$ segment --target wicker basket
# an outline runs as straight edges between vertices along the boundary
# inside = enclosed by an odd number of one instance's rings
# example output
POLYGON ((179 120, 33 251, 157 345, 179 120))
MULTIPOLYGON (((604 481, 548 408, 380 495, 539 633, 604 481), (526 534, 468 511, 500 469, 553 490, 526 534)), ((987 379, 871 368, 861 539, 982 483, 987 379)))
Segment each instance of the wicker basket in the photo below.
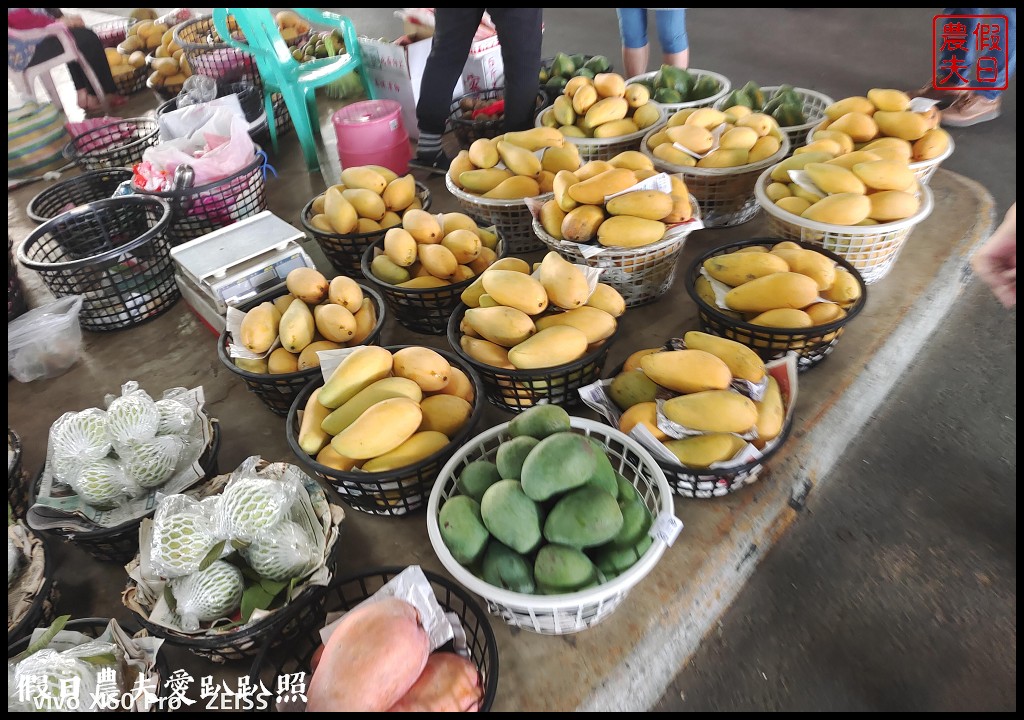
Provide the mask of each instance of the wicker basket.
POLYGON ((19 641, 30 636, 34 629, 50 625, 56 617, 56 604, 59 598, 59 591, 56 580, 56 568, 52 558, 52 552, 45 537, 41 534, 26 527, 27 530, 39 540, 44 557, 44 569, 42 581, 29 609, 25 614, 14 626, 10 627, 8 632, 9 658, 11 654, 10 648, 19 641))
POLYGON ((64 156, 83 170, 95 170, 115 168, 130 168, 141 161, 143 152, 150 147, 155 146, 158 140, 158 123, 150 118, 131 118, 99 126, 73 138, 64 149, 64 156))
MULTIPOLYGON (((218 356, 222 364, 233 373, 242 379, 248 390, 256 395, 268 409, 280 416, 286 416, 295 398, 313 379, 321 374, 319 366, 291 373, 277 374, 263 374, 250 372, 237 366, 228 353, 229 336, 225 330, 218 340, 218 356)), ((365 297, 373 300, 377 314, 377 322, 363 344, 368 345, 378 345, 385 321, 386 313, 384 300, 376 291, 365 285, 358 284, 365 297)), ((262 297, 243 305, 240 309, 246 312, 268 299, 262 297)))
MULTIPOLYGON (((480 378, 470 365, 447 351, 434 350, 466 374, 473 386, 474 396, 470 418, 459 431, 450 438, 449 444, 437 452, 411 465, 384 472, 341 471, 321 464, 302 450, 298 443, 299 424, 299 412, 303 410, 311 394, 324 384, 322 377, 312 380, 296 398, 289 412, 286 427, 287 442, 301 466, 336 491, 344 502, 354 510, 373 515, 402 516, 425 508, 428 494, 438 475, 439 470, 473 433, 483 411, 483 386, 480 378)), ((387 346, 388 351, 395 352, 407 346, 387 346)))
POLYGON ((161 199, 136 195, 129 195, 89 203, 50 220, 36 228, 18 249, 18 262, 36 272, 57 299, 70 295, 84 295, 85 299, 79 317, 81 328, 92 331, 118 330, 131 327, 154 318, 170 309, 181 296, 174 279, 174 268, 166 235, 171 216, 169 205, 161 199))
MULTIPOLYGON (((313 216, 312 207, 315 197, 304 206, 300 214, 300 221, 304 231, 316 241, 327 258, 338 272, 355 279, 362 279, 362 259, 367 249, 386 235, 387 229, 365 233, 340 234, 325 231, 312 225, 311 220, 313 216)), ((416 195, 422 205, 422 210, 429 210, 432 204, 431 194, 424 184, 416 181, 416 195)))
POLYGON ((126 96, 140 92, 147 86, 147 65, 136 68, 131 73, 114 77, 114 84, 119 94, 126 96))
MULTIPOLYGON (((780 128, 788 137, 790 144, 790 153, 810 142, 809 135, 813 128, 825 118, 824 112, 825 108, 834 103, 833 99, 817 91, 801 88, 793 88, 794 93, 800 98, 804 115, 808 120, 803 124, 792 126, 786 126, 780 128)), ((770 97, 782 86, 764 86, 760 88, 766 97, 770 97)), ((714 108, 725 111, 726 96, 715 103, 714 108)))
POLYGON ((683 178, 692 196, 697 197, 703 214, 702 219, 705 227, 727 227, 741 224, 753 219, 759 209, 754 189, 761 171, 778 163, 789 154, 789 139, 783 136, 779 150, 773 155, 758 162, 731 168, 704 168, 673 165, 655 157, 648 146, 649 139, 658 130, 651 130, 643 139, 641 151, 651 159, 658 170, 678 174, 683 178))
POLYGON ((860 297, 846 311, 845 317, 827 324, 808 328, 785 329, 754 325, 737 318, 706 302, 695 289, 703 263, 711 258, 754 245, 771 245, 779 241, 774 238, 756 238, 714 248, 698 257, 690 266, 686 275, 686 289, 697 306, 701 327, 704 332, 733 340, 750 347, 766 361, 780 357, 791 351, 798 353, 798 369, 804 371, 824 360, 834 349, 843 333, 844 327, 859 314, 865 305, 867 294, 864 279, 854 266, 838 255, 816 244, 794 240, 801 246, 827 256, 852 275, 860 286, 860 297))
MULTIPOLYGON (((154 507, 148 514, 118 526, 88 531, 66 530, 55 528, 41 531, 42 534, 51 534, 78 547, 85 552, 100 561, 123 565, 136 555, 139 549, 138 541, 139 527, 143 519, 151 516, 155 511, 154 507)), ((204 477, 195 484, 199 485, 218 474, 218 459, 221 440, 220 422, 211 418, 213 431, 211 441, 199 459, 199 463, 204 472, 204 477)), ((42 481, 43 469, 41 469, 31 485, 30 505, 34 503, 42 481)))
POLYGON ((112 197, 115 191, 123 182, 131 180, 133 176, 132 170, 125 168, 113 168, 86 172, 71 178, 58 182, 37 194, 28 204, 26 213, 30 219, 37 223, 45 222, 69 210, 87 203, 112 197))
MULTIPOLYGON (((533 216, 524 199, 504 200, 490 199, 469 193, 457 187, 451 179, 450 175, 445 174, 446 187, 466 213, 475 218, 484 226, 494 226, 503 240, 505 252, 510 255, 519 255, 543 249, 543 244, 535 235, 532 228, 533 216)), ((554 197, 550 192, 536 197, 538 201, 542 202, 554 197)))
MULTIPOLYGON (((955 143, 952 136, 949 134, 949 141, 947 149, 939 156, 933 159, 914 162, 909 163, 909 167, 920 184, 927 185, 932 177, 946 159, 952 155, 955 149, 955 143)), ((810 144, 815 128, 811 128, 806 135, 806 142, 810 144)))
MULTIPOLYGON (((467 592, 445 577, 424 570, 440 606, 448 613, 456 614, 465 633, 468 650, 482 677, 483 696, 478 709, 481 713, 489 711, 496 695, 499 665, 496 638, 483 610, 467 592)), ((261 649, 253 664, 249 682, 258 688, 261 681, 269 688, 277 687, 277 678, 287 674, 304 673, 307 678, 311 677, 311 664, 314 653, 323 645, 318 628, 307 636, 297 638, 286 647, 273 648, 268 644, 261 649)), ((350 610, 375 593, 386 583, 406 568, 385 567, 334 580, 327 590, 326 609, 327 614, 350 610)), ((437 651, 453 651, 452 643, 441 647, 437 651)))
MULTIPOLYGON (((621 248, 609 247, 597 255, 587 256, 582 253, 583 245, 556 239, 547 233, 536 218, 533 225, 535 234, 550 248, 570 262, 603 270, 599 281, 611 286, 622 295, 628 307, 634 307, 658 300, 672 286, 676 274, 678 258, 681 254, 690 231, 638 248, 621 248)), ((690 201, 693 208, 693 217, 700 220, 700 211, 696 200, 691 196, 690 201)))
MULTIPOLYGON (((504 119, 483 119, 469 120, 462 117, 461 103, 465 100, 490 100, 497 101, 504 98, 504 86, 467 93, 452 102, 448 120, 448 127, 458 140, 461 149, 467 149, 475 140, 483 138, 490 139, 504 133, 504 119)), ((546 97, 542 91, 537 95, 536 106, 537 111, 546 105, 546 97)))
POLYGON ((893 267, 904 245, 915 227, 929 216, 933 208, 933 196, 927 185, 920 185, 920 206, 917 213, 905 220, 866 226, 844 226, 815 222, 793 214, 778 207, 766 195, 765 188, 772 182, 769 168, 763 172, 756 185, 756 199, 767 215, 769 235, 783 240, 804 241, 818 249, 823 248, 834 253, 858 270, 865 283, 871 284, 884 278, 893 267))
MULTIPOLYGON (((658 105, 659 117, 652 125, 633 133, 616 137, 602 138, 583 138, 571 136, 564 136, 565 141, 576 146, 583 163, 595 160, 610 160, 622 152, 638 150, 647 133, 660 130, 668 118, 663 106, 658 105)), ((535 127, 543 127, 542 118, 547 109, 543 109, 537 115, 535 121, 535 127)))
POLYGON ((521 412, 538 404, 547 403, 568 406, 577 405, 580 401, 578 389, 599 379, 610 349, 618 333, 618 325, 615 333, 600 344, 596 349, 590 350, 582 357, 564 365, 526 370, 513 370, 500 368, 480 362, 467 354, 460 344, 461 332, 460 327, 467 308, 461 303, 450 318, 447 332, 448 342, 463 361, 473 367, 482 379, 488 401, 506 411, 521 412))
MULTIPOLYGON (((384 239, 379 239, 366 249, 362 262, 362 271, 365 278, 376 285, 384 295, 387 301, 390 313, 403 327, 418 333, 440 335, 446 333, 449 317, 461 301, 461 293, 475 281, 476 277, 463 281, 436 288, 410 288, 393 285, 382 281, 373 274, 371 264, 374 257, 383 253, 384 239)), ((504 249, 500 234, 496 252, 498 258, 504 257, 504 249)))
MULTIPOLYGON (((687 68, 687 72, 697 80, 706 76, 715 79, 719 85, 719 91, 708 98, 680 103, 658 103, 664 110, 666 120, 681 110, 689 108, 710 107, 726 96, 731 89, 731 82, 724 76, 715 72, 692 68, 687 68)), ((653 80, 658 71, 653 71, 629 78, 627 84, 644 80, 653 80)))
MULTIPOLYGON (((542 634, 555 635, 574 633, 592 627, 612 614, 629 593, 656 565, 667 547, 664 541, 656 538, 636 564, 618 576, 596 587, 562 595, 531 595, 507 591, 484 582, 455 560, 441 538, 437 516, 444 501, 457 493, 456 481, 463 468, 472 461, 484 459, 493 462, 500 443, 509 439, 508 423, 503 423, 473 438, 447 462, 431 494, 427 514, 427 529, 432 547, 447 571, 463 586, 485 599, 490 613, 498 616, 509 625, 542 634)), ((672 494, 663 472, 645 448, 630 437, 599 422, 573 417, 570 422, 575 430, 602 443, 613 466, 621 476, 634 485, 649 510, 656 519, 662 514, 675 515, 672 494)))

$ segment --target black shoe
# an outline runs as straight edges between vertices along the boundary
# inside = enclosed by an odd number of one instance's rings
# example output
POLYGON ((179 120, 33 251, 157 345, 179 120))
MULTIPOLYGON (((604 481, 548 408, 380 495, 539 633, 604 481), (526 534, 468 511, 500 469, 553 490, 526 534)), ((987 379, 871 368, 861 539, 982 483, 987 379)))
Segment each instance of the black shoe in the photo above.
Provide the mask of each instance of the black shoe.
POLYGON ((414 167, 438 174, 446 174, 450 166, 451 160, 442 149, 430 154, 422 155, 418 154, 410 161, 410 165, 414 167))

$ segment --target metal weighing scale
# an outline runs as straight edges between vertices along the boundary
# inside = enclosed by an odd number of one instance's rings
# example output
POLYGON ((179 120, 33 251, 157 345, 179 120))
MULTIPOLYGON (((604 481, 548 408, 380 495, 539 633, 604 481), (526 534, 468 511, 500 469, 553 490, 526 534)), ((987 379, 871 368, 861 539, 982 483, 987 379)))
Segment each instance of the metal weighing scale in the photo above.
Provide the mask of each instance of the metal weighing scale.
POLYGON ((171 249, 170 254, 176 265, 175 279, 188 305, 210 329, 218 334, 225 329, 225 316, 228 306, 239 306, 261 297, 272 297, 284 289, 287 273, 298 267, 314 267, 314 263, 299 243, 305 237, 303 233, 268 210, 171 249))

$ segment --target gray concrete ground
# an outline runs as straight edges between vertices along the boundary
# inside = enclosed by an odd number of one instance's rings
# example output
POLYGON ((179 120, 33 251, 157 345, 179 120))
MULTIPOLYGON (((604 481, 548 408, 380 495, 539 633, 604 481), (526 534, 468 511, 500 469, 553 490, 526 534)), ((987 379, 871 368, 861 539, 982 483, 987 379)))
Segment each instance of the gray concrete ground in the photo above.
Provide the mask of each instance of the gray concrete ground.
MULTIPOLYGON (((666 693, 658 709, 1015 709, 1015 314, 1002 311, 975 280, 863 435, 852 443, 838 471, 809 498, 808 510, 755 574, 749 586, 666 693)), ((720 9, 692 10, 689 22, 693 66, 722 72, 739 86, 751 78, 762 84, 786 83, 819 89, 837 98, 865 92, 870 87, 915 87, 928 76, 931 10, 720 9)), ((1015 198, 1015 83, 999 121, 952 132, 958 148, 945 167, 982 182, 995 197, 1000 215, 1015 198)), ((611 10, 547 9, 544 55, 560 50, 607 54, 619 67, 617 27, 611 10)), ((103 576, 111 587, 101 588, 97 575, 79 577, 71 564, 63 605, 96 611, 104 593, 120 588, 124 576, 113 568, 103 576)), ((281 447, 279 429, 255 415, 249 437, 233 434, 222 457, 237 461, 257 443, 269 450, 281 447)), ((361 34, 393 37, 397 26, 390 9, 347 8, 361 34)), ((104 382, 114 354, 100 349, 78 378, 104 382)), ((158 371, 159 343, 139 348, 135 370, 158 371)), ((55 386, 36 393, 49 410, 68 402, 55 386)), ((288 189, 299 195, 317 190, 317 180, 288 189)), ((179 314, 182 338, 197 333, 179 314)), ((254 401, 233 397, 232 406, 256 407, 254 401)), ((61 552, 69 560, 85 557, 68 547, 61 552)), ((30 453, 36 461, 42 451, 37 442, 30 453)), ((9 406, 9 414, 25 416, 25 410, 9 406)), ((816 373, 831 373, 835 359, 816 373)))

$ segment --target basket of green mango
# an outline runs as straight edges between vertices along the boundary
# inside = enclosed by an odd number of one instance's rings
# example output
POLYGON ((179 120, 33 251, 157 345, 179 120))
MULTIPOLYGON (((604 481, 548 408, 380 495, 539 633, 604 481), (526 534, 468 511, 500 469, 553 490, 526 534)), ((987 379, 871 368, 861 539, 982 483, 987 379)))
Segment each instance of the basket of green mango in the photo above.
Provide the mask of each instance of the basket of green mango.
POLYGON ((825 117, 824 109, 835 102, 832 98, 817 91, 785 85, 775 86, 759 86, 751 81, 738 90, 733 90, 715 103, 714 108, 725 111, 736 106, 748 107, 753 112, 759 112, 772 116, 778 123, 781 130, 788 136, 790 143, 790 154, 806 144, 809 131, 825 117))
POLYGON ((578 76, 583 76, 593 79, 597 74, 612 72, 613 68, 608 59, 602 55, 567 54, 559 52, 552 58, 542 60, 539 75, 539 82, 541 90, 545 95, 547 99, 545 106, 550 105, 558 95, 562 93, 569 79, 578 76))
POLYGON ((724 76, 714 72, 692 68, 686 69, 663 65, 660 70, 639 75, 629 79, 626 83, 638 83, 647 87, 650 93, 651 99, 663 107, 669 118, 681 109, 713 106, 718 101, 726 96, 731 88, 731 82, 724 76))

